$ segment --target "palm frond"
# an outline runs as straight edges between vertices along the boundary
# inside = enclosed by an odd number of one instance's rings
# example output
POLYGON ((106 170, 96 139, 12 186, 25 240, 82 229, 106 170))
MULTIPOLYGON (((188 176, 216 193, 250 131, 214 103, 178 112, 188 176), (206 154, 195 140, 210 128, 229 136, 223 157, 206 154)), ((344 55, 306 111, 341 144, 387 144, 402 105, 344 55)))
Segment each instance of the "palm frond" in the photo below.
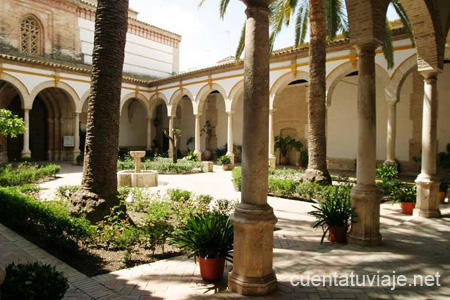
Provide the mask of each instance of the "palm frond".
POLYGON ((244 22, 243 29, 242 27, 240 39, 235 53, 236 61, 239 62, 243 52, 245 48, 245 44, 246 26, 246 22, 244 22))
POLYGON ((304 44, 308 27, 309 21, 309 6, 308 0, 304 0, 298 7, 297 16, 296 15, 295 34, 295 47, 299 47, 299 46, 304 44))
POLYGON ((394 66, 394 52, 392 38, 392 33, 390 23, 386 17, 385 24, 385 37, 384 42, 382 48, 384 56, 387 61, 387 65, 388 69, 392 69, 394 66))
POLYGON ((415 47, 415 42, 411 24, 407 16, 406 12, 401 4, 398 0, 392 0, 391 2, 395 10, 404 26, 405 29, 411 41, 413 47, 415 47))
MULTIPOLYGON (((223 19, 226 13, 230 0, 221 0, 220 5, 220 17, 223 19)), ((205 0, 201 0, 203 1, 205 0)))

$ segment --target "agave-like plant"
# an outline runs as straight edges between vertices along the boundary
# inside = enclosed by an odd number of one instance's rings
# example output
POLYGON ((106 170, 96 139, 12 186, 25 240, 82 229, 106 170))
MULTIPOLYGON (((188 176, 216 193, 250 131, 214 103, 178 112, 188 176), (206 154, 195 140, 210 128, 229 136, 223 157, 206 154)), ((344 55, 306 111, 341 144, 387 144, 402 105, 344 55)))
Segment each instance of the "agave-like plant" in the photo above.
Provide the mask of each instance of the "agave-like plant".
POLYGON ((313 205, 314 211, 308 212, 308 214, 315 217, 316 219, 312 226, 314 228, 323 228, 323 234, 321 240, 321 244, 323 241, 331 226, 332 227, 341 227, 349 225, 349 221, 351 218, 356 216, 356 214, 351 207, 350 197, 350 193, 340 193, 338 187, 333 195, 331 196, 328 194, 323 194, 323 198, 318 201, 316 199, 317 205, 313 205))
POLYGON ((175 231, 174 235, 169 240, 171 244, 187 252, 189 257, 198 256, 205 259, 220 258, 226 258, 227 260, 231 260, 230 252, 233 248, 233 238, 234 234, 230 216, 217 212, 207 212, 209 213, 191 215, 185 224, 175 231))

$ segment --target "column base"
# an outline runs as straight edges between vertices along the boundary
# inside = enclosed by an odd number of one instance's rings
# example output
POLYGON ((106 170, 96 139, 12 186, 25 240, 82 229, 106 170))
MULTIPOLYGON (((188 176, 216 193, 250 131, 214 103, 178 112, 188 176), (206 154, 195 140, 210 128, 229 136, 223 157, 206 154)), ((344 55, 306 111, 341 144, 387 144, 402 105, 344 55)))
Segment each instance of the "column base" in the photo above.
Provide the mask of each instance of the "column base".
POLYGON ((416 207, 413 211, 413 216, 416 217, 433 218, 437 218, 441 216, 441 213, 439 209, 439 189, 440 183, 437 177, 423 174, 420 174, 416 180, 417 190, 417 194, 416 207))
POLYGON ((367 246, 374 246, 380 244, 382 237, 380 233, 380 202, 382 194, 378 187, 374 185, 366 185, 358 184, 352 189, 351 196, 351 201, 352 207, 356 214, 356 216, 352 218, 351 229, 347 236, 347 240, 349 244, 353 244, 367 246))
POLYGON ((273 209, 268 204, 262 205, 256 205, 244 203, 240 203, 236 208, 232 220, 234 227, 234 238, 233 269, 229 276, 228 283, 230 291, 245 295, 265 295, 277 289, 277 281, 276 276, 273 270, 273 232, 277 219, 273 213, 273 209))
POLYGON ((275 169, 276 167, 276 157, 273 155, 269 155, 269 167, 275 169))
POLYGON ((195 155, 196 153, 198 161, 202 161, 202 152, 197 150, 195 150, 194 153, 195 155))
POLYGON ((31 158, 31 151, 29 150, 23 150, 21 153, 21 157, 24 158, 31 158))
POLYGON ((388 160, 384 161, 383 165, 386 166, 395 166, 397 169, 399 164, 396 160, 392 160, 386 159, 388 160))

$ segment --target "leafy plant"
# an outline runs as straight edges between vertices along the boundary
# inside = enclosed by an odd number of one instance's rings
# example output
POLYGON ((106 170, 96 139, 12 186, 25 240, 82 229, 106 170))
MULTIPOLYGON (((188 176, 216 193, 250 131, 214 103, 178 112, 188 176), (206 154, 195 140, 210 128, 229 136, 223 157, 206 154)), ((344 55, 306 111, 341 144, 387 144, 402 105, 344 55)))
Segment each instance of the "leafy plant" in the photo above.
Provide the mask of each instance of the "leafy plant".
POLYGON ((441 180, 440 187, 440 191, 443 192, 447 192, 450 186, 450 178, 446 177, 448 178, 442 178, 441 180))
MULTIPOLYGON (((156 170, 160 174, 192 174, 197 172, 201 172, 201 162, 182 159, 178 160, 176 164, 174 163, 172 159, 157 156, 151 159, 147 159, 142 161, 141 165, 141 169, 146 170, 156 170)), ((134 160, 130 158, 126 158, 118 161, 118 170, 131 170, 135 168, 134 164, 134 160)))
POLYGON ((53 266, 36 262, 34 263, 17 265, 13 263, 6 266, 6 277, 1 287, 2 300, 32 299, 41 300, 58 300, 63 298, 65 293, 69 286, 67 278, 53 266))
POLYGON ((19 118, 18 116, 13 114, 11 111, 4 109, 0 109, 0 134, 4 136, 16 137, 17 135, 24 134, 25 132, 25 125, 23 119, 19 118))
POLYGON ((382 180, 384 182, 391 181, 397 179, 398 179, 398 171, 396 167, 397 166, 387 165, 382 165, 376 168, 376 177, 378 180, 382 180))
POLYGON ((174 128, 170 133, 166 130, 164 130, 164 135, 167 136, 172 145, 173 153, 173 163, 176 164, 178 159, 178 150, 181 137, 181 130, 179 129, 174 128))
POLYGON ((288 135, 289 136, 283 137, 277 135, 275 138, 275 145, 274 145, 276 150, 279 149, 282 156, 283 157, 287 157, 289 150, 293 149, 297 151, 301 151, 303 148, 303 143, 300 141, 298 141, 288 135))
POLYGON ((208 147, 211 138, 214 134, 215 129, 215 125, 214 127, 208 119, 205 123, 205 124, 201 130, 201 135, 205 134, 206 136, 206 143, 208 147))
POLYGON ((10 163, 0 168, 0 186, 6 187, 7 186, 17 186, 30 183, 35 183, 41 180, 48 178, 53 177, 60 171, 61 167, 58 165, 51 164, 49 165, 41 165, 33 164, 28 162, 24 162, 14 167, 10 163))
POLYGON ((317 205, 313 205, 314 211, 308 212, 309 215, 313 216, 317 219, 313 224, 313 228, 323 228, 324 230, 321 240, 321 244, 323 241, 330 228, 335 226, 340 227, 348 226, 350 218, 354 217, 355 214, 351 207, 349 194, 340 194, 338 188, 332 197, 328 195, 321 201, 317 202, 317 205))
POLYGON ((416 185, 412 184, 403 184, 393 191, 392 192, 390 196, 393 201, 395 202, 399 202, 416 203, 417 192, 416 191, 416 185))
POLYGON ((196 153, 190 152, 182 159, 189 161, 198 161, 198 155, 196 153))
POLYGON ((190 198, 192 194, 190 191, 178 189, 169 189, 168 188, 167 193, 172 201, 181 202, 188 201, 190 198))
POLYGON ((230 258, 229 253, 233 248, 233 226, 231 222, 230 216, 215 212, 209 212, 204 214, 191 215, 187 222, 176 231, 170 241, 174 245, 188 252, 190 257, 191 256, 197 255, 205 259, 214 258, 230 258))
POLYGON ((195 140, 195 137, 192 137, 188 138, 186 142, 186 146, 188 151, 189 154, 191 151, 189 147, 190 147, 190 145, 194 144, 195 140))
POLYGON ((378 182, 376 184, 380 189, 385 196, 389 196, 394 192, 396 191, 401 187, 402 183, 400 180, 396 179, 394 180, 378 182))
POLYGON ((227 155, 222 155, 224 156, 220 156, 217 160, 218 163, 222 165, 228 165, 232 163, 231 158, 231 157, 227 155))

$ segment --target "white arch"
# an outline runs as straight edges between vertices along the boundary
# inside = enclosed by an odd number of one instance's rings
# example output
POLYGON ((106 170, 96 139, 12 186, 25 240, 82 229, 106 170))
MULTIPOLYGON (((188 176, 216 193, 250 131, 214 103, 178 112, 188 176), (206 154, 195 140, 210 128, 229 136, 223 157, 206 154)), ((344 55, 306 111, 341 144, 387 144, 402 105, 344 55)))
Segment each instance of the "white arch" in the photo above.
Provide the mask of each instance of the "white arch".
POLYGON ((402 87, 408 75, 412 73, 417 67, 417 55, 413 54, 399 65, 394 72, 386 89, 386 100, 396 101, 395 102, 400 100, 400 95, 402 87))
POLYGON ((193 108, 194 106, 194 100, 192 93, 188 90, 184 88, 182 90, 180 89, 176 90, 172 95, 168 103, 168 116, 174 116, 176 115, 176 111, 178 104, 183 97, 186 96, 191 100, 193 108))
POLYGON ((231 110, 234 111, 235 111, 237 106, 238 100, 241 95, 244 91, 244 80, 242 79, 234 85, 230 91, 229 96, 228 94, 228 99, 230 99, 231 103, 231 110))
POLYGON ((51 81, 47 81, 40 84, 33 89, 30 95, 30 107, 28 108, 32 109, 33 103, 39 93, 48 88, 56 88, 61 90, 65 92, 69 97, 72 103, 74 111, 77 112, 81 112, 81 107, 80 109, 79 105, 81 102, 78 95, 74 89, 69 85, 66 83, 62 82, 58 82, 58 84, 53 80, 51 81))
POLYGON ((134 92, 130 92, 132 93, 129 93, 122 98, 120 104, 120 113, 122 113, 123 108, 127 101, 131 100, 132 99, 136 99, 141 103, 143 104, 147 111, 146 114, 149 115, 149 103, 147 99, 143 94, 134 92))
POLYGON ((159 104, 164 103, 168 111, 168 100, 164 94, 160 93, 155 93, 154 95, 150 97, 149 110, 149 116, 152 116, 154 112, 154 111, 159 104))
POLYGON ((224 88, 218 84, 214 83, 210 84, 207 84, 201 88, 197 94, 196 99, 197 106, 197 110, 198 114, 203 112, 204 104, 207 98, 212 92, 217 91, 221 94, 225 102, 226 102, 227 98, 227 94, 224 88))
POLYGON ((22 108, 28 108, 32 109, 30 105, 29 107, 30 97, 28 90, 24 84, 18 79, 12 75, 1 72, 0 75, 0 80, 4 81, 8 83, 14 87, 18 93, 21 101, 22 108))
POLYGON ((309 75, 307 72, 301 71, 297 71, 295 75, 292 71, 289 72, 282 75, 275 81, 270 90, 270 108, 272 109, 276 100, 276 95, 289 85, 292 82, 299 80, 304 80, 308 82, 309 80, 309 75))

